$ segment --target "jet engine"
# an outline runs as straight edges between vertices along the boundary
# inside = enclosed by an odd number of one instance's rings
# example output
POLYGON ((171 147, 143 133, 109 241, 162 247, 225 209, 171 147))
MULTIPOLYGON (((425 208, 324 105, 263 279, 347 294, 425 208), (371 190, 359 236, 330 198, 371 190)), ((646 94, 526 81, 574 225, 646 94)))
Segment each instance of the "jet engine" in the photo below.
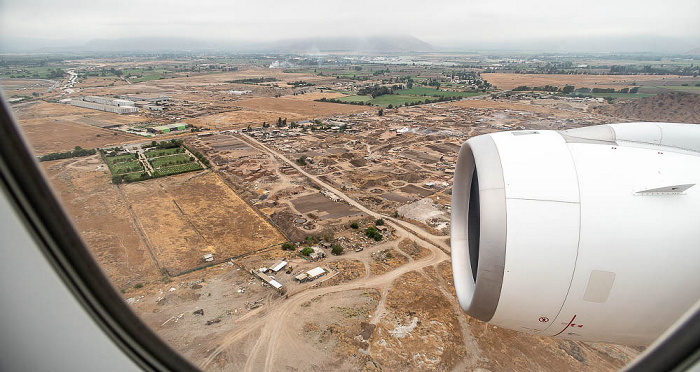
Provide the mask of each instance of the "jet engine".
POLYGON ((456 168, 452 193, 451 251, 455 286, 461 307, 472 317, 506 328, 529 333, 575 340, 647 345, 660 335, 700 299, 700 125, 665 123, 626 123, 585 127, 561 131, 537 130, 501 132, 471 138, 461 147, 456 168))

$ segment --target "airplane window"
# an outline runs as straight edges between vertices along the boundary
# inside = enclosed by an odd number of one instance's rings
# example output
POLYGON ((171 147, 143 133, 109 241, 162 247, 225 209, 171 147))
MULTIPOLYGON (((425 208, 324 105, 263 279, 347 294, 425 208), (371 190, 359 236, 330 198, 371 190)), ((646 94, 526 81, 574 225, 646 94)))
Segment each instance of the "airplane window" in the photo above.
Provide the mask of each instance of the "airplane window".
POLYGON ((700 239, 690 222, 700 214, 699 174, 700 124, 700 31, 695 20, 700 4, 689 0, 670 4, 596 1, 584 6, 550 1, 471 4, 440 1, 429 6, 415 2, 349 3, 285 2, 127 3, 119 10, 111 3, 31 3, 7 0, 0 8, 0 89, 39 166, 77 232, 121 299, 153 332, 196 367, 214 371, 299 370, 617 370, 625 367, 699 299, 700 283, 696 275, 700 256, 688 252, 700 239), (658 283, 645 288, 655 294, 638 301, 641 283, 658 283), (659 279, 654 263, 676 268, 659 279))

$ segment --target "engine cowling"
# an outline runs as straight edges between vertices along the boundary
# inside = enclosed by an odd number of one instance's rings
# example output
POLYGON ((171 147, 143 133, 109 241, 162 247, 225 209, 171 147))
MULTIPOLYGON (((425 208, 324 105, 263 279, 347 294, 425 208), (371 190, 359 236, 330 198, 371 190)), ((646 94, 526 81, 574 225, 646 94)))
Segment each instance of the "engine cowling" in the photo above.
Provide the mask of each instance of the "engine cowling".
POLYGON ((517 131, 488 134, 469 139, 460 150, 453 184, 451 245, 455 288, 462 308, 473 317, 505 328, 542 335, 585 341, 601 341, 639 345, 650 344, 700 298, 700 133, 700 126, 691 124, 649 123, 627 123, 596 126, 564 131, 517 131))

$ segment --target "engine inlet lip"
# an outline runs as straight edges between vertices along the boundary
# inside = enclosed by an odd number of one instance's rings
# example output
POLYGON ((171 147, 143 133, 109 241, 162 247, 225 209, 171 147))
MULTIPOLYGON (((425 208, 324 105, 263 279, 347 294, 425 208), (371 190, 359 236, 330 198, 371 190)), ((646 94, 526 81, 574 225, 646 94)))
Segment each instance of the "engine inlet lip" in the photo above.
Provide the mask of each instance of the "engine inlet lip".
POLYGON ((505 187, 501 162, 496 144, 490 134, 469 139, 461 148, 456 167, 452 195, 451 248, 454 282, 461 307, 471 316, 483 321, 489 321, 495 314, 499 301, 503 280, 506 246, 506 210, 505 187), (470 202, 478 202, 478 213, 474 205, 470 206, 470 202), (478 227, 478 240, 473 232, 478 227), (478 187, 478 191, 472 192, 472 186, 478 187), (474 180, 475 175, 479 180, 474 180))

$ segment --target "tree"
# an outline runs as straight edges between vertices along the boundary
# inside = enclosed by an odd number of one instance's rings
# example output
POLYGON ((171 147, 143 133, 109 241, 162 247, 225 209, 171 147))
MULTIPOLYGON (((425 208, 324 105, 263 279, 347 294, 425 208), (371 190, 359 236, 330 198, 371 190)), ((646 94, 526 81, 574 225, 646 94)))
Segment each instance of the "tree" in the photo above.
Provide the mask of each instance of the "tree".
POLYGON ((567 94, 568 94, 574 91, 575 87, 571 85, 564 85, 566 86, 562 88, 562 93, 567 94))
POLYGON ((356 222, 354 222, 350 224, 350 227, 353 229, 358 229, 359 227, 358 223, 356 222))
POLYGON ((314 249, 310 247, 304 247, 301 252, 303 256, 308 256, 312 253, 314 253, 314 249))
POLYGON ((386 223, 385 222, 384 220, 380 218, 381 219, 377 219, 375 223, 376 226, 382 226, 386 223))
POLYGON ((331 253, 335 255, 340 255, 342 254, 344 249, 343 248, 342 246, 338 244, 335 244, 331 246, 331 253))
POLYGON ((383 238, 382 234, 379 231, 376 227, 372 226, 368 227, 365 231, 365 235, 370 238, 374 239, 376 241, 381 241, 383 238))
POLYGON ((282 250, 294 250, 294 244, 290 242, 286 242, 281 245, 282 250))
POLYGON ((380 109, 378 112, 378 116, 383 116, 383 109, 380 109))
POLYGON ((300 166, 304 166, 306 165, 306 161, 307 157, 306 155, 303 155, 296 160, 296 161, 300 166))

